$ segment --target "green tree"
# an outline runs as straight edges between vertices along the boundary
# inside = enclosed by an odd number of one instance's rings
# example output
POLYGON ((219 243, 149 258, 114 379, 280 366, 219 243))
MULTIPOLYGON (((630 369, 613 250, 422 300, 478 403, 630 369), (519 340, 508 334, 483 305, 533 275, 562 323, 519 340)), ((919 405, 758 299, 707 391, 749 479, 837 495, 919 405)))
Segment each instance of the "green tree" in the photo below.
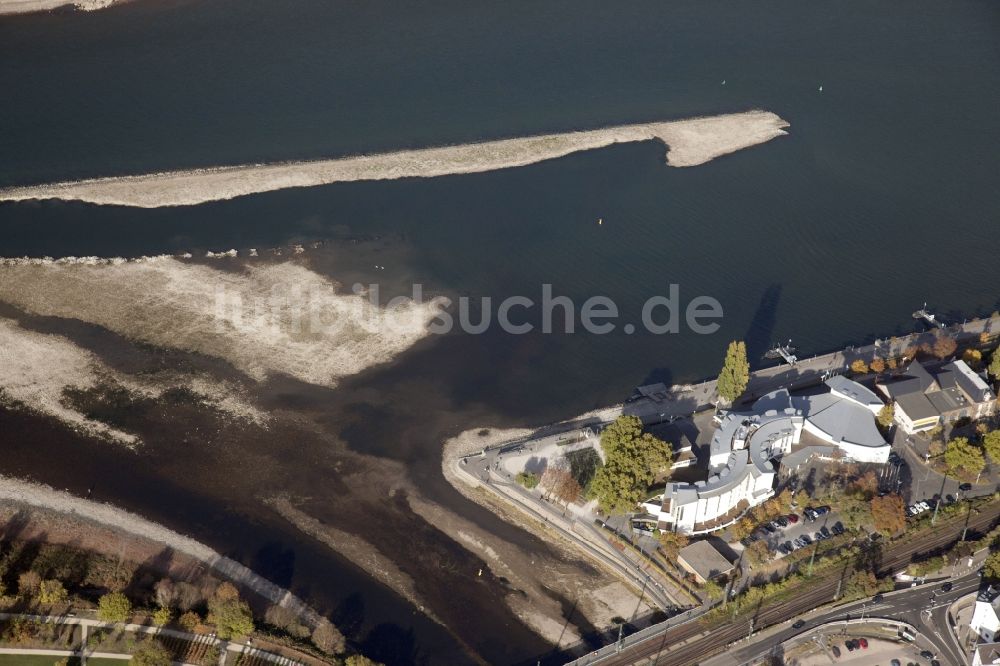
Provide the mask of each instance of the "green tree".
POLYGON ((152 618, 154 625, 159 626, 164 626, 170 623, 173 616, 172 610, 168 607, 161 607, 154 612, 152 618))
POLYGON ((1000 380, 1000 349, 993 351, 990 363, 988 367, 988 374, 996 380, 1000 380))
POLYGON ((729 345, 722 369, 717 379, 717 390, 719 395, 728 402, 732 403, 744 393, 749 382, 749 365, 747 358, 745 341, 733 341, 729 345))
POLYGON ((949 441, 944 452, 944 460, 950 476, 969 476, 979 474, 985 467, 985 461, 982 451, 970 443, 966 437, 956 437, 949 441))
POLYGON ((103 622, 124 623, 130 617, 132 606, 128 598, 123 594, 119 592, 114 592, 103 595, 98 602, 98 616, 103 622))
POLYGON ((983 576, 987 581, 994 582, 1000 582, 1000 551, 994 551, 986 559, 983 566, 983 576))
POLYGON ((62 583, 57 580, 51 579, 40 582, 38 593, 38 601, 43 604, 56 604, 65 602, 68 598, 68 594, 62 583))
POLYGON ((622 415, 601 433, 601 446, 605 453, 605 464, 596 471, 592 485, 592 493, 596 498, 602 510, 613 514, 632 510, 644 496, 656 476, 668 470, 672 459, 670 445, 643 431, 641 422, 637 416, 622 415))
POLYGON ((248 636, 253 633, 254 629, 253 617, 248 604, 240 599, 232 585, 222 584, 214 596, 208 601, 209 613, 207 618, 208 622, 215 625, 219 637, 227 640, 234 637, 248 636))
POLYGON ((135 666, 170 666, 172 663, 171 653, 159 642, 150 640, 143 642, 133 654, 129 663, 135 666))
POLYGON ((877 416, 878 423, 884 428, 888 428, 892 426, 894 420, 895 412, 894 403, 886 403, 880 410, 877 416))
POLYGON ((524 487, 528 489, 532 489, 539 485, 539 477, 534 473, 522 471, 516 475, 516 481, 524 487))
POLYGON ((719 599, 725 594, 724 588, 717 582, 710 580, 704 583, 701 587, 702 590, 709 599, 714 600, 719 599))
POLYGON ((994 463, 1000 463, 1000 430, 993 430, 984 434, 983 439, 983 446, 986 452, 994 463))

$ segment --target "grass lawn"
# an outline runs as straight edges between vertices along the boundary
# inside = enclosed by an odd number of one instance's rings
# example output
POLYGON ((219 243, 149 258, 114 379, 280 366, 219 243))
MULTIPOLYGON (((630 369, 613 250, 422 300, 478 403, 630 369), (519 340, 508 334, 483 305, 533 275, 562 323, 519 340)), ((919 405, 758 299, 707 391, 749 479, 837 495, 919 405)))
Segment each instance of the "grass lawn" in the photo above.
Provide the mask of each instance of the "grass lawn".
MULTIPOLYGON (((0 654, 0 665, 5 666, 53 666, 62 657, 52 656, 34 655, 0 654)), ((74 658, 70 660, 71 666, 75 666, 79 664, 79 660, 74 658)), ((118 666, 122 666, 128 662, 123 662, 118 666)))

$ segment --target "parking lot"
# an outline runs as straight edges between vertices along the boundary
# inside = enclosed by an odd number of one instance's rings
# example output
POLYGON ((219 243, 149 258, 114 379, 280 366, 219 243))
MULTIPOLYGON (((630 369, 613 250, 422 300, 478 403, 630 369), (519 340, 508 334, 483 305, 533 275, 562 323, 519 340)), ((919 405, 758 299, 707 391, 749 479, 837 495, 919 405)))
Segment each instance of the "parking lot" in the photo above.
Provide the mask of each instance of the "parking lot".
POLYGON ((764 541, 776 557, 782 557, 788 553, 781 550, 783 544, 792 543, 792 551, 808 546, 817 541, 834 535, 842 528, 838 515, 835 511, 830 510, 812 519, 804 511, 793 514, 799 518, 796 522, 789 521, 786 516, 787 525, 783 525, 771 523, 768 527, 762 527, 755 531, 750 539, 764 541), (807 538, 808 542, 803 541, 807 538))

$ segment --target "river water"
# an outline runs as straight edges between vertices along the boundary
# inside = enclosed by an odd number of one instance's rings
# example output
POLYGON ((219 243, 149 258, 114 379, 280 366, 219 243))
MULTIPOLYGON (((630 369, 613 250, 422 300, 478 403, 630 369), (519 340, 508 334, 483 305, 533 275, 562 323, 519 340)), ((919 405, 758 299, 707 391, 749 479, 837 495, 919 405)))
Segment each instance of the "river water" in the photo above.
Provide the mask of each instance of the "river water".
MULTIPOLYGON (((497 332, 442 337, 343 388, 389 395, 339 433, 354 450, 402 461, 427 495, 513 540, 528 538, 461 500, 439 475, 441 437, 477 425, 539 424, 619 400, 647 380, 688 381, 715 373, 728 339, 747 338, 754 359, 770 342, 792 338, 805 355, 913 328, 909 313, 924 303, 955 318, 1000 308, 996 284, 1000 83, 1000 7, 990 2, 837 3, 595 2, 416 3, 231 0, 138 0, 101 12, 0 18, 0 186, 191 167, 334 156, 763 108, 790 121, 789 136, 691 169, 667 168, 660 144, 623 145, 510 171, 426 180, 346 184, 277 192, 190 208, 138 210, 56 202, 0 204, 0 256, 133 255, 272 246, 311 240, 380 242, 381 258, 341 251, 329 273, 358 280, 416 279, 431 293, 540 297, 543 282, 578 301, 601 293, 617 302, 624 321, 636 321, 644 300, 678 284, 682 303, 702 294, 718 299, 726 312, 717 334, 508 335, 497 332)), ((368 627, 395 626, 431 662, 450 661, 457 653, 453 639, 356 571, 247 510, 194 519, 198 496, 170 483, 154 455, 130 462, 136 478, 111 482, 104 495, 243 557, 271 543, 293 543, 298 582, 327 570, 330 602, 366 601, 368 627)), ((94 476, 119 464, 115 456, 7 415, 7 432, 35 438, 45 449, 18 450, 8 469, 70 488, 81 464, 94 476)), ((508 624, 462 637, 493 662, 525 660, 541 643, 508 624)))

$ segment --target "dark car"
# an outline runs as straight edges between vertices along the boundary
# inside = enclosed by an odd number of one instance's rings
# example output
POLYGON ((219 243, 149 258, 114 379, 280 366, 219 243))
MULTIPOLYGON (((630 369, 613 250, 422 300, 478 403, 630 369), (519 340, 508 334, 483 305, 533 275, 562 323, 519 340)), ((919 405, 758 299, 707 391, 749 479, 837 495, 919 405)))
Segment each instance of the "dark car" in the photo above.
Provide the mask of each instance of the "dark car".
POLYGON ((823 526, 820 531, 824 538, 828 538, 831 537, 831 533, 830 529, 825 526, 823 526))
POLYGON ((805 620, 799 619, 791 626, 795 629, 799 629, 805 626, 806 622, 805 620))
POLYGON ((806 545, 810 545, 812 543, 812 539, 807 534, 803 534, 800 538, 806 545))
POLYGON ((841 651, 839 647, 835 645, 833 645, 832 647, 831 645, 831 650, 836 658, 839 658, 841 655, 841 651))
POLYGON ((853 639, 845 641, 845 646, 847 647, 848 651, 853 651, 857 648, 856 647, 855 641, 853 639))
POLYGON ((930 652, 929 650, 925 650, 920 653, 920 656, 926 659, 932 659, 935 657, 934 653, 930 652))
POLYGON ((777 549, 780 553, 784 555, 788 555, 791 551, 785 544, 780 544, 777 548, 777 549))
POLYGON ((872 603, 875 604, 881 603, 884 599, 884 596, 880 593, 875 595, 872 598, 872 603))
POLYGON ((946 582, 941 586, 941 590, 945 592, 950 592, 953 588, 953 583, 949 581, 950 582, 946 582))
POLYGON ((972 485, 973 484, 965 482, 967 483, 962 483, 959 487, 959 491, 967 492, 972 490, 972 485))
POLYGON ((892 659, 890 662, 890 666, 902 666, 901 662, 897 659, 892 659))
POLYGON ((956 498, 952 495, 951 494, 947 494, 945 498, 945 503, 948 504, 952 504, 956 502, 956 498))
POLYGON ((783 527, 787 527, 789 524, 789 522, 787 518, 783 516, 779 516, 779 517, 775 519, 775 521, 779 526, 783 527))
POLYGON ((825 506, 818 507, 815 511, 817 515, 825 515, 825 514, 830 512, 832 507, 828 506, 824 505, 825 506))
POLYGON ((763 525, 763 529, 767 531, 769 533, 773 533, 775 532, 777 528, 771 524, 770 523, 763 525))
POLYGON ((833 525, 832 530, 834 534, 839 535, 843 534, 846 531, 842 523, 838 521, 833 525))

